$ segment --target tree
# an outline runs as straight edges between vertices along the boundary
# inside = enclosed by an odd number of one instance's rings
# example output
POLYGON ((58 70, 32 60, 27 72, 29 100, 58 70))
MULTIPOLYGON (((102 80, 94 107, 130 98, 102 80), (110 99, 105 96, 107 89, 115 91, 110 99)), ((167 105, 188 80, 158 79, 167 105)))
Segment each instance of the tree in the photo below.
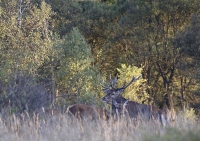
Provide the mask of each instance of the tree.
POLYGON ((181 59, 177 66, 177 71, 178 77, 176 81, 178 83, 176 87, 180 90, 180 92, 178 102, 182 110, 188 109, 188 105, 190 105, 195 109, 199 107, 199 78, 199 74, 200 62, 199 64, 200 57, 199 59, 200 51, 199 53, 200 45, 200 41, 199 43, 200 35, 200 29, 199 31, 200 25, 199 14, 192 14, 190 20, 190 24, 186 26, 185 27, 185 28, 177 33, 174 40, 174 45, 179 51, 181 58, 181 59))
POLYGON ((74 103, 78 102, 83 103, 97 103, 99 96, 100 84, 101 76, 98 71, 96 67, 92 65, 93 59, 89 56, 91 56, 91 48, 86 42, 84 38, 79 31, 78 28, 73 28, 71 32, 67 35, 64 38, 62 43, 57 47, 60 52, 58 53, 61 57, 60 62, 60 66, 59 70, 57 74, 57 80, 56 80, 58 87, 58 89, 63 90, 63 89, 67 91, 68 99, 66 99, 68 103, 74 103))
POLYGON ((38 69, 49 56, 52 52, 52 44, 50 26, 51 15, 53 14, 49 5, 47 5, 43 0, 40 5, 41 6, 33 5, 27 1, 16 1, 10 0, 6 1, 2 0, 0 4, 1 7, 0 18, 0 71, 1 96, 0 94, 1 105, 7 106, 10 99, 11 101, 12 108, 17 108, 16 112, 21 112, 24 110, 29 110, 33 111, 41 107, 46 105, 48 100, 48 94, 45 88, 43 83, 37 81, 37 71, 38 69), (44 102, 39 104, 36 101, 44 102))
POLYGON ((8 73, 17 73, 17 71, 27 71, 27 73, 36 73, 38 68, 48 56, 50 54, 52 45, 51 37, 51 33, 49 29, 49 23, 51 14, 53 14, 50 7, 46 3, 42 2, 39 8, 30 4, 25 4, 27 5, 24 10, 22 17, 20 17, 20 28, 18 19, 18 3, 14 1, 8 1, 8 3, 2 6, 3 13, 1 15, 1 32, 0 36, 1 40, 1 70, 4 77, 6 77, 8 73))

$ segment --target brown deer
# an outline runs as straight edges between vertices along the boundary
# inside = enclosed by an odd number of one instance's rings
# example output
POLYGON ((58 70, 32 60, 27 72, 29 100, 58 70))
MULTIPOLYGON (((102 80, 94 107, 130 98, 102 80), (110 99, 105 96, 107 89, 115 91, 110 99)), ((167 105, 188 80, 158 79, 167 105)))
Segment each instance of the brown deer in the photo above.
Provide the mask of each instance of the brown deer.
POLYGON ((114 88, 114 86, 117 82, 117 77, 116 77, 113 79, 112 80, 110 76, 110 86, 104 87, 103 91, 107 95, 102 98, 103 102, 107 103, 111 105, 112 105, 112 114, 120 113, 118 114, 120 115, 124 113, 128 114, 128 116, 132 118, 137 118, 139 115, 142 119, 147 120, 149 120, 153 118, 153 119, 160 120, 160 121, 164 127, 165 126, 167 121, 167 115, 164 113, 169 110, 168 109, 160 110, 160 109, 156 107, 151 105, 143 104, 134 101, 130 101, 126 99, 122 96, 122 92, 130 85, 135 81, 141 77, 142 76, 136 77, 138 78, 133 77, 131 81, 126 85, 125 83, 124 86, 120 88, 114 88))
POLYGON ((68 114, 74 117, 78 118, 82 120, 90 120, 103 119, 107 121, 109 118, 109 113, 106 109, 102 108, 98 108, 94 106, 92 106, 81 104, 76 104, 69 106, 67 109, 67 114, 68 114))

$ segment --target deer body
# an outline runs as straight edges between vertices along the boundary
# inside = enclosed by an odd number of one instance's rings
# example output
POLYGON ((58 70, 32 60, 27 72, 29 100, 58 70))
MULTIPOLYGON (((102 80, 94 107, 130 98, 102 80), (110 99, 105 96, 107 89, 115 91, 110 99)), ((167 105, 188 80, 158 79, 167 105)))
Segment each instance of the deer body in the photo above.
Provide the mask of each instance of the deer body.
POLYGON ((99 108, 92 106, 81 104, 76 104, 69 106, 67 109, 67 113, 73 116, 74 117, 86 120, 92 120, 101 119, 108 120, 109 118, 109 114, 107 110, 103 108, 99 108))
POLYGON ((118 114, 120 115, 125 114, 132 118, 137 118, 139 116, 143 118, 141 119, 149 120, 153 118, 155 119, 159 119, 159 109, 157 107, 145 104, 141 104, 137 102, 133 101, 130 101, 121 96, 120 97, 112 100, 112 111, 114 111, 113 114, 119 113, 118 114))
POLYGON ((159 109, 155 107, 150 105, 142 104, 132 101, 131 101, 127 104, 126 108, 128 112, 129 111, 130 118, 131 117, 143 116, 143 118, 147 119, 147 120, 152 118, 152 116, 156 119, 158 119, 158 115, 157 113, 159 109))
POLYGON ((112 80, 110 76, 110 84, 108 87, 104 87, 104 90, 103 90, 106 95, 102 98, 103 102, 107 103, 111 105, 115 115, 116 112, 114 111, 119 111, 117 112, 121 114, 123 113, 127 113, 129 117, 133 118, 137 118, 139 116, 143 118, 141 119, 148 120, 154 118, 152 119, 160 120, 160 121, 164 127, 169 120, 171 116, 171 114, 169 110, 167 109, 160 110, 160 109, 156 107, 151 105, 143 104, 133 101, 128 101, 122 96, 122 92, 132 83, 138 79, 140 78, 140 76, 137 78, 133 77, 131 81, 126 85, 120 88, 114 88, 114 86, 117 82, 117 77, 113 79, 112 80))

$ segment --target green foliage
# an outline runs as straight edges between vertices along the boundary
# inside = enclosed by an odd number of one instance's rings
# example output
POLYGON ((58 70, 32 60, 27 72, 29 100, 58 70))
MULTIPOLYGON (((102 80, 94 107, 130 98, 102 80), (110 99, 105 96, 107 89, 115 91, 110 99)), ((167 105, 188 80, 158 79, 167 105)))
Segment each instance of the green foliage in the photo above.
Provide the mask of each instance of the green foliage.
POLYGON ((198 107, 199 103, 199 70, 200 64, 198 63, 200 58, 199 59, 200 54, 199 49, 200 51, 200 41, 199 43, 200 35, 200 29, 199 31, 200 25, 199 14, 192 14, 190 18, 190 21, 188 25, 186 25, 184 29, 176 33, 174 40, 174 47, 178 49, 181 56, 177 65, 177 76, 180 76, 174 80, 175 82, 176 87, 179 87, 181 91, 181 98, 180 102, 182 107, 184 108, 186 107, 186 103, 191 103, 193 104, 195 109, 198 107))
POLYGON ((200 26, 200 21, 199 19, 200 15, 198 14, 193 14, 191 17, 189 25, 186 26, 185 29, 177 33, 175 40, 176 44, 175 47, 179 48, 180 49, 180 53, 185 56, 191 57, 192 58, 196 58, 194 59, 199 60, 200 48, 200 41, 199 43, 200 36, 199 32, 200 32, 199 28, 200 26))
POLYGON ((6 77, 10 74, 15 73, 19 71, 26 71, 33 74, 37 71, 38 67, 43 63, 45 59, 48 59, 48 55, 50 54, 52 45, 50 32, 49 27, 49 22, 47 22, 51 20, 50 16, 54 13, 51 10, 50 6, 43 2, 42 2, 40 7, 30 5, 27 7, 23 5, 24 9, 21 19, 20 17, 21 23, 21 27, 18 27, 19 22, 18 9, 18 5, 17 1, 9 1, 2 9, 3 11, 1 15, 0 24, 1 33, 0 34, 0 43, 1 41, 0 51, 1 63, 0 61, 1 69, 1 74, 4 75, 0 78, 4 81, 6 81, 6 77))
POLYGON ((70 102, 92 103, 96 103, 96 99, 98 96, 99 92, 98 87, 99 89, 100 76, 97 70, 94 66, 91 66, 93 59, 89 56, 91 55, 91 51, 90 47, 86 42, 84 38, 79 31, 78 28, 73 28, 69 35, 64 36, 64 41, 57 48, 61 49, 59 54, 61 57, 61 61, 59 71, 57 74, 57 83, 59 87, 59 89, 66 89, 68 93, 71 97, 74 97, 72 101, 70 102))
MULTIPOLYGON (((149 98, 149 96, 146 91, 147 87, 145 84, 146 82, 146 80, 142 78, 141 78, 137 80, 125 90, 125 97, 131 100, 133 100, 139 102, 147 102, 149 101, 145 101, 149 98)), ((122 63, 121 68, 117 68, 117 72, 118 71, 120 75, 118 76, 120 77, 119 81, 119 85, 122 86, 124 82, 129 83, 133 76, 136 77, 140 76, 142 72, 142 68, 139 68, 135 66, 126 66, 124 63, 123 65, 122 63)))
POLYGON ((23 1, 21 4, 21 16, 20 13, 20 6, 19 1, 7 0, 9 1, 1 1, 0 6, 1 6, 0 19, 0 82, 1 86, 0 88, 1 94, 0 96, 1 106, 8 106, 8 100, 12 101, 11 102, 13 112, 21 112, 24 110, 33 111, 46 105, 48 105, 47 103, 48 92, 45 88, 45 84, 41 85, 41 83, 37 82, 37 71, 40 66, 44 63, 44 61, 49 59, 49 56, 52 52, 52 48, 53 40, 51 40, 51 34, 49 22, 53 13, 50 6, 43 1, 41 2, 40 6, 33 5, 27 1, 23 1))
POLYGON ((138 80, 125 91, 125 96, 129 98, 140 102, 147 99, 149 95, 154 100, 154 104, 161 106, 163 105, 163 93, 173 94, 176 106, 183 109, 188 102, 195 109, 199 108, 199 87, 200 83, 199 70, 199 49, 199 31, 200 27, 199 16, 199 9, 200 5, 199 0, 171 0, 165 1, 159 0, 155 1, 143 0, 46 0, 47 4, 42 0, 23 0, 21 7, 23 11, 21 17, 19 14, 20 8, 19 1, 9 0, 0 0, 0 75, 1 91, 15 79, 17 74, 36 76, 41 81, 45 83, 46 89, 52 94, 58 89, 59 92, 67 91, 67 96, 64 102, 72 103, 76 102, 89 103, 95 102, 100 103, 101 90, 100 85, 102 73, 105 76, 116 73, 116 67, 120 73, 120 85, 123 85, 123 81, 129 82, 133 75, 137 76, 142 73, 143 79, 138 80), (142 63, 143 68, 134 68, 133 66, 141 66, 142 63), (57 32, 60 36, 53 37, 57 32))

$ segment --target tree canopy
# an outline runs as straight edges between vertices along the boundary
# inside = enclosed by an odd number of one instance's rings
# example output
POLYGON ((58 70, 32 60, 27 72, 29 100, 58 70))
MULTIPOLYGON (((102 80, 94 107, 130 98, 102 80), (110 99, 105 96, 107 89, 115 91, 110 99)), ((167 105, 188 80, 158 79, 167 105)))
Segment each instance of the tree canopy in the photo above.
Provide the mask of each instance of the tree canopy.
POLYGON ((124 96, 139 102, 149 102, 159 107, 165 107, 165 96, 170 99, 171 104, 175 109, 184 110, 188 108, 192 108, 198 113, 200 106, 200 96, 199 92, 200 78, 200 63, 199 65, 200 47, 199 41, 200 35, 200 0, 170 0, 166 1, 158 0, 52 0, 23 0, 19 1, 11 0, 0 0, 0 99, 0 106, 3 107, 11 104, 14 112, 20 112, 25 109, 31 111, 41 107, 62 107, 74 103, 85 103, 93 105, 102 105, 101 98, 104 95, 101 86, 104 81, 109 81, 109 75, 118 76, 120 85, 130 80, 133 74, 135 76, 142 74, 142 79, 132 85, 124 92, 124 96), (44 102, 41 105, 34 102, 37 98, 44 102), (40 92, 36 89, 40 85, 40 92))

